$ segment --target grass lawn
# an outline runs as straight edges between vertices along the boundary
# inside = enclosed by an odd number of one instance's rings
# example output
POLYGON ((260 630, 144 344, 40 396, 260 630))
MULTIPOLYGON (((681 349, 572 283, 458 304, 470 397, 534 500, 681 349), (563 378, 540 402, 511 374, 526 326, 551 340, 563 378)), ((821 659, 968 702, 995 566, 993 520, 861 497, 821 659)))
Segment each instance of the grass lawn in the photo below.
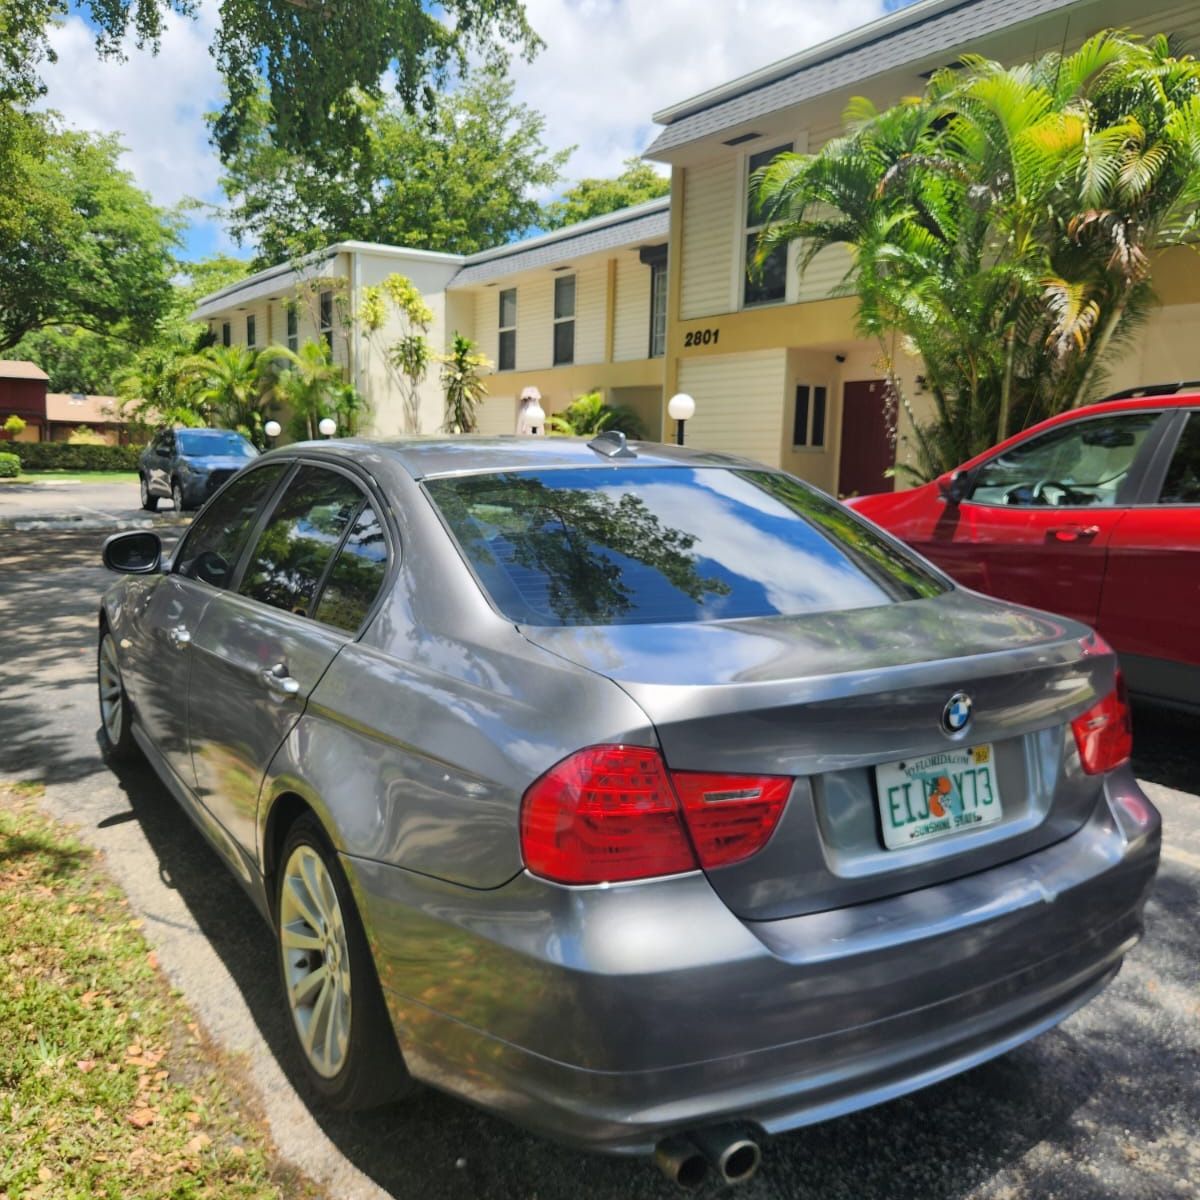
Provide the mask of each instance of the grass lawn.
POLYGON ((0 1197, 133 1198, 140 1200, 316 1196, 307 1181, 273 1165, 268 1140, 250 1100, 235 1089, 232 1072, 206 1040, 180 998, 167 985, 122 896, 103 873, 96 854, 38 812, 34 785, 0 786, 0 1197))

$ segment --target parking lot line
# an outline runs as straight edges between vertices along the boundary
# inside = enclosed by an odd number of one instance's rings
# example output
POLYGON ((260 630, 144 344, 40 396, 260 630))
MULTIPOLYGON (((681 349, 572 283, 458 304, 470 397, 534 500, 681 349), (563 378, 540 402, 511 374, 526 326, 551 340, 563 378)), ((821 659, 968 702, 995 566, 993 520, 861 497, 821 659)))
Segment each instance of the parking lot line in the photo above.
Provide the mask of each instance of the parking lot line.
POLYGON ((1161 852, 1161 858, 1181 864, 1200 872, 1200 854, 1194 853, 1173 847, 1164 847, 1161 852))

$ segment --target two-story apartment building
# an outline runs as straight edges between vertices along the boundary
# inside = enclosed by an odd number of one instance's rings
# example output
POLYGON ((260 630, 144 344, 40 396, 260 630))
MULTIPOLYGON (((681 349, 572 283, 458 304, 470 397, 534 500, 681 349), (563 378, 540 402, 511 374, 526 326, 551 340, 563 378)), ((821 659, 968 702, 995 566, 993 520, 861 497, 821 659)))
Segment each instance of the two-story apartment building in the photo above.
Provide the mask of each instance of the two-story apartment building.
MULTIPOLYGON (((353 318, 360 289, 396 271, 414 280, 435 315, 428 335, 436 352, 444 354, 455 331, 472 338, 495 366, 478 419, 483 433, 513 432, 521 391, 536 386, 546 411, 558 411, 587 390, 636 408, 654 437, 669 434, 665 398, 684 390, 697 401, 687 441, 780 465, 834 493, 866 492, 891 486, 883 472, 910 453, 902 412, 895 443, 887 427, 879 349, 856 336, 856 302, 843 288, 852 260, 841 249, 826 250, 799 276, 796 246, 780 253, 757 280, 745 271, 757 227, 747 188, 750 173, 783 149, 813 153, 843 129, 842 115, 850 98, 864 94, 881 107, 921 91, 930 73, 970 52, 1008 62, 1024 61, 1051 48, 1071 48, 1104 27, 1172 34, 1194 42, 1200 31, 1200 9, 1176 0, 922 0, 880 20, 657 113, 661 130, 645 154, 671 167, 671 197, 467 257, 356 243, 333 245, 300 268, 274 267, 204 300, 197 313, 223 342, 257 345, 323 335, 371 405, 370 428, 379 435, 436 431, 444 420, 436 368, 422 386, 418 415, 406 414, 384 351, 396 327, 367 336, 353 318)), ((1168 252, 1155 264, 1154 279, 1161 306, 1109 374, 1113 388, 1200 376, 1200 340, 1190 333, 1200 316, 1200 280, 1190 250, 1168 252)), ((905 394, 919 414, 923 405, 920 363, 898 356, 905 394)))
MULTIPOLYGON (((843 129, 842 115, 851 97, 865 94, 881 108, 922 90, 930 73, 969 51, 1004 62, 1021 62, 1053 48, 1071 48, 1104 27, 1180 35, 1193 43, 1200 30, 1200 10, 1190 4, 1121 0, 924 0, 851 33, 654 114, 662 129, 645 154, 673 168, 665 395, 685 390, 697 401, 687 440, 778 464, 830 491, 846 494, 888 488, 882 471, 908 452, 903 419, 895 449, 886 428, 879 349, 855 336, 856 301, 837 292, 852 262, 839 247, 822 252, 801 279, 796 272, 796 247, 776 257, 756 283, 745 272, 756 226, 747 186, 749 173, 784 149, 813 153, 843 129)), ((1200 316, 1200 279, 1192 252, 1179 249, 1155 263, 1154 280, 1162 306, 1109 376, 1114 389, 1147 382, 1200 377, 1200 341, 1191 332, 1200 316)), ((902 383, 917 412, 921 413, 920 363, 903 359, 902 383)))
POLYGON ((260 348, 280 343, 294 350, 305 341, 323 338, 369 404, 368 428, 378 436, 437 432, 445 422, 438 364, 432 364, 421 385, 415 413, 405 401, 406 386, 389 361, 388 348, 407 330, 402 317, 392 308, 380 329, 371 332, 358 317, 364 288, 380 284, 389 274, 405 275, 420 291, 433 316, 426 335, 435 354, 447 354, 456 332, 472 339, 492 365, 488 396, 478 410, 479 429, 486 433, 513 433, 522 392, 536 387, 545 412, 559 411, 584 392, 601 391, 609 402, 628 405, 638 411, 653 437, 659 432, 666 329, 666 248, 669 220, 666 198, 467 257, 357 242, 335 244, 300 264, 269 268, 203 299, 196 312, 219 343, 260 348))

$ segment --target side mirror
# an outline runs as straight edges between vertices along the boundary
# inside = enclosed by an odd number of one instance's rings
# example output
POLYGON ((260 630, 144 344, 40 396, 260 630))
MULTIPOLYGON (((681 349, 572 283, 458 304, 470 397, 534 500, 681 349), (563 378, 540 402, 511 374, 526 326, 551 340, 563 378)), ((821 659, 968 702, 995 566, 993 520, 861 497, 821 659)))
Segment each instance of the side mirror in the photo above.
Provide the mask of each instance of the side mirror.
POLYGON ((970 495, 972 482, 970 474, 960 469, 943 476, 938 481, 938 487, 941 494, 948 504, 957 506, 970 495))
POLYGON ((105 541, 102 551, 104 567, 117 572, 135 574, 152 574, 160 571, 162 559, 162 544, 158 534, 148 531, 133 531, 114 534, 105 541))

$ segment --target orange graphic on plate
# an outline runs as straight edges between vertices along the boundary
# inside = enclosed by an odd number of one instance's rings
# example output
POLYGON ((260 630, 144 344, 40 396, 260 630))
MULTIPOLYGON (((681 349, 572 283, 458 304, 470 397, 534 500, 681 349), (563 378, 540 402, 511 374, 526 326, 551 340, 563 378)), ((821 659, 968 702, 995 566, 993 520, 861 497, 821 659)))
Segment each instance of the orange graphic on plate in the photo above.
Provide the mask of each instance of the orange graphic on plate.
POLYGON ((941 802, 941 798, 949 795, 952 789, 952 785, 948 776, 941 776, 934 783, 933 790, 929 798, 929 807, 932 815, 939 818, 944 817, 946 812, 941 802))

